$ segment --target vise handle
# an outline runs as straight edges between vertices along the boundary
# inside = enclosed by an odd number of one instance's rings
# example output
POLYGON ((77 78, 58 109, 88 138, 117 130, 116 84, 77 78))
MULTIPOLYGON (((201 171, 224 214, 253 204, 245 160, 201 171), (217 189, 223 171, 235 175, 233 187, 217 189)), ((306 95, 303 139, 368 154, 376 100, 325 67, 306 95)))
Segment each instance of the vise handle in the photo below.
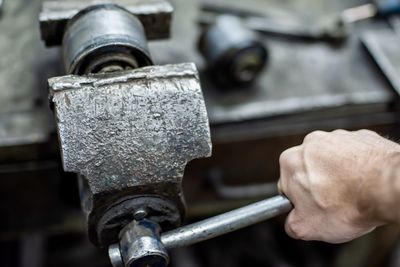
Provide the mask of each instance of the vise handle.
POLYGON ((238 209, 209 218, 199 222, 188 225, 166 232, 161 235, 161 241, 167 249, 187 246, 214 238, 255 224, 288 212, 293 208, 291 202, 284 196, 277 196, 264 200, 260 201, 238 209))

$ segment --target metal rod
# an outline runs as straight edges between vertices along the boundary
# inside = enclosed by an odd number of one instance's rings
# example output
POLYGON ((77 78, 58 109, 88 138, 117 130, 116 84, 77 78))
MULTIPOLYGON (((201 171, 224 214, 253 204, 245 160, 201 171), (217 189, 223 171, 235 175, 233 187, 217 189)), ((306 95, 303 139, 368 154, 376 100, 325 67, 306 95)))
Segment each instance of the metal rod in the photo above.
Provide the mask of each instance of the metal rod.
POLYGON ((167 249, 186 246, 214 238, 249 226, 266 220, 287 212, 291 210, 293 206, 287 198, 283 196, 276 196, 229 212, 189 225, 164 233, 161 237, 161 241, 167 249))

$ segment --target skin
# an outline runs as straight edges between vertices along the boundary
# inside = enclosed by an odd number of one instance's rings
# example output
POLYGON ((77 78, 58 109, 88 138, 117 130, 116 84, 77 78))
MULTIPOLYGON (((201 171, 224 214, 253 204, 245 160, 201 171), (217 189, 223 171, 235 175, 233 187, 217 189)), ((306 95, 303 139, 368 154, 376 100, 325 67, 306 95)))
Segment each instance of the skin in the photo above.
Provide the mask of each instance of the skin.
POLYGON ((370 232, 380 225, 391 223, 400 223, 400 145, 384 138, 371 131, 363 130, 352 132, 341 130, 329 132, 316 131, 306 136, 302 145, 289 149, 282 153, 280 160, 281 178, 278 183, 279 191, 288 197, 294 205, 294 209, 290 212, 286 220, 285 229, 288 235, 296 239, 325 241, 331 243, 343 243, 354 239, 370 232))

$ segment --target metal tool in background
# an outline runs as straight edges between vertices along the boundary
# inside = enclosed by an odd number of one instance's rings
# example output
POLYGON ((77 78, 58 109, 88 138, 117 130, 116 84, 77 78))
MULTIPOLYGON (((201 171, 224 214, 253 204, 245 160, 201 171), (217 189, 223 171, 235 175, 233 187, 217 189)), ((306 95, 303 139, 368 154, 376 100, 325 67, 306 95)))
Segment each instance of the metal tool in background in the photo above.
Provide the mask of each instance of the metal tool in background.
MULTIPOLYGON (((165 249, 169 249, 186 246, 211 239, 258 223, 274 217, 288 212, 292 209, 292 205, 286 197, 282 196, 276 196, 223 214, 164 233, 159 238, 164 248, 159 249, 158 254, 161 264, 163 261, 165 249)), ((133 259, 124 259, 124 245, 113 244, 109 249, 109 255, 114 267, 133 266, 143 266, 141 265, 128 265, 133 259)), ((143 250, 147 246, 145 241, 137 241, 137 234, 135 238, 130 239, 136 244, 138 250, 143 250)), ((141 224, 140 220, 135 224, 141 224)), ((143 224, 149 223, 144 220, 143 224)))
POLYGON ((268 51, 265 45, 254 32, 246 28, 238 18, 233 16, 224 15, 218 17, 213 25, 211 25, 203 31, 198 44, 199 50, 207 62, 208 67, 208 71, 214 80, 223 85, 231 84, 244 85, 254 82, 266 66, 268 58, 268 51))
POLYGON ((359 21, 376 17, 388 17, 394 15, 400 14, 400 0, 385 0, 383 1, 379 1, 375 3, 371 3, 351 8, 344 10, 340 15, 340 19, 345 23, 353 23, 359 21))
POLYGON ((216 3, 208 2, 202 4, 201 9, 203 12, 199 20, 200 25, 208 25, 213 24, 217 16, 224 14, 228 14, 239 17, 247 28, 261 33, 282 35, 291 37, 312 39, 315 40, 342 41, 347 38, 350 32, 349 26, 356 22, 375 17, 388 17, 392 15, 400 14, 400 0, 386 0, 378 3, 371 3, 347 9, 337 14, 328 15, 316 21, 311 26, 307 23, 300 21, 288 21, 273 19, 267 16, 253 12, 227 7, 216 3))
POLYGON ((179 227, 185 212, 185 206, 182 189, 182 180, 186 164, 192 159, 211 156, 211 142, 208 118, 196 67, 191 63, 160 66, 153 66, 146 39, 162 39, 169 35, 172 7, 168 0, 136 1, 119 0, 109 4, 94 2, 71 1, 59 6, 54 2, 46 3, 40 16, 42 37, 48 46, 61 44, 66 72, 70 75, 49 79, 50 100, 55 114, 64 171, 78 173, 80 184, 81 205, 86 217, 90 240, 100 248, 107 248, 111 244, 120 243, 126 266, 149 265, 155 261, 165 265, 168 261, 168 255, 163 252, 156 233, 179 227), (139 219, 145 219, 148 223, 135 223, 139 219))
POLYGON ((242 22, 243 25, 250 30, 258 32, 262 34, 271 34, 303 39, 336 41, 341 41, 345 39, 347 35, 347 29, 338 18, 336 14, 332 16, 327 16, 311 25, 299 19, 291 18, 290 20, 284 19, 272 18, 264 14, 240 9, 211 2, 206 2, 201 5, 201 13, 198 22, 201 26, 206 27, 215 23, 218 16, 225 15, 237 16, 242 22))

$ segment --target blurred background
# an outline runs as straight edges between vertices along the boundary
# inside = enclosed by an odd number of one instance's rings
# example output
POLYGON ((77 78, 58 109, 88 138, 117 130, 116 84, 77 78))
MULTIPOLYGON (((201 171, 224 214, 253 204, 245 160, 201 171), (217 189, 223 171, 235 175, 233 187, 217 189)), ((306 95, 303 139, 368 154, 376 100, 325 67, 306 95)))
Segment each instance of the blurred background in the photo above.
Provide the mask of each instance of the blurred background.
MULTIPOLYGON (((339 128, 352 130, 368 128, 394 140, 399 138, 400 50, 400 10, 395 1, 331 0, 216 0, 212 1, 190 0, 173 0, 175 8, 171 40, 150 43, 151 53, 156 64, 195 62, 201 72, 202 87, 210 119, 213 143, 213 154, 212 158, 192 161, 185 170, 184 189, 187 205, 187 222, 199 220, 276 194, 276 182, 279 176, 279 154, 288 148, 300 144, 307 133, 316 129, 328 131, 339 128)), ((38 18, 42 0, 6 0, 1 4, 0 27, 0 267, 30 267, 111 266, 105 252, 97 250, 88 240, 84 220, 80 207, 78 184, 75 175, 63 173, 53 114, 49 108, 47 78, 65 74, 59 48, 46 49, 40 38, 38 18)), ((400 266, 400 226, 383 227, 364 237, 343 245, 332 245, 316 242, 295 241, 286 236, 283 229, 284 216, 204 243, 172 252, 172 267, 226 266, 323 267, 363 266, 368 267, 400 266)))

